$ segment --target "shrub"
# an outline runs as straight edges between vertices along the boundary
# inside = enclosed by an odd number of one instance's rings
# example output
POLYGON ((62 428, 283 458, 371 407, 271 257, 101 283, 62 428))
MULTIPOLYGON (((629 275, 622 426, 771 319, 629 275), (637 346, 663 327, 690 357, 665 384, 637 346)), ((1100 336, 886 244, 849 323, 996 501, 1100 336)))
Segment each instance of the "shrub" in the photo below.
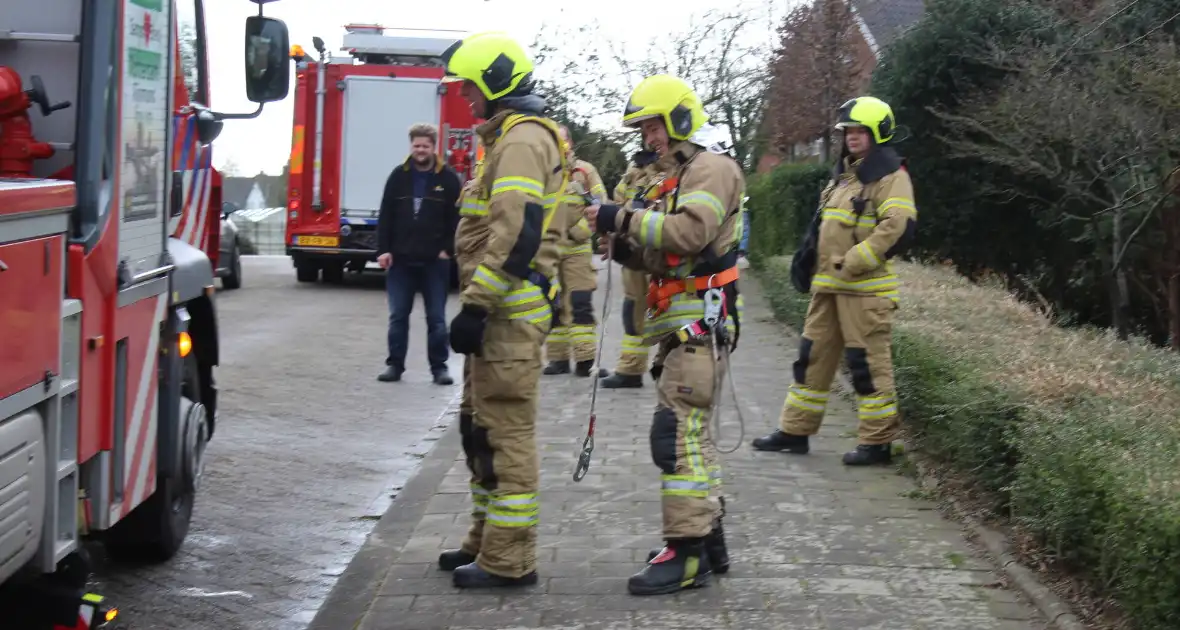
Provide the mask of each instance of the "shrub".
MULTIPOLYGON (((974 285, 948 269, 894 262, 903 281, 902 302, 894 328, 894 362, 908 446, 961 471, 998 499, 992 507, 1043 544, 1043 551, 1074 568, 1115 598, 1140 629, 1180 628, 1180 467, 1176 464, 1180 446, 1180 357, 1142 341, 1120 342, 1107 330, 1058 328, 997 286, 974 285)), ((790 288, 787 257, 769 259, 760 270, 771 304, 782 319, 798 330, 809 299, 790 288)))
POLYGON ((819 202, 819 195, 831 173, 828 166, 815 164, 788 164, 752 178, 748 187, 749 202, 747 206, 750 216, 750 258, 756 265, 768 258, 792 251, 797 245, 819 202))

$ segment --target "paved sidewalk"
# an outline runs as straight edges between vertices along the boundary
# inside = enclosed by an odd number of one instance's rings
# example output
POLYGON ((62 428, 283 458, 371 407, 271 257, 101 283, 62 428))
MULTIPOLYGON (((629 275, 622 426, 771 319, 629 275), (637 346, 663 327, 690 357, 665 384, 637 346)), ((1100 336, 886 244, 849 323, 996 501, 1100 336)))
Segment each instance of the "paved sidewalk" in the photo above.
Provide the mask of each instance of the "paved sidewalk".
MULTIPOLYGON (((657 630, 667 628, 882 630, 1021 630, 1046 628, 1034 609, 1001 585, 996 571, 966 542, 959 526, 942 518, 931 502, 920 500, 915 484, 892 469, 845 469, 839 455, 854 444, 855 417, 848 402, 838 399, 808 457, 752 451, 748 441, 776 424, 795 352, 795 339, 776 322, 753 279, 742 280, 748 310, 733 368, 747 423, 742 446, 723 457, 728 513, 726 527, 732 560, 731 571, 706 588, 670 596, 634 597, 626 592, 626 578, 640 569, 650 549, 660 543, 658 473, 651 462, 647 436, 656 393, 649 378, 641 390, 599 390, 597 442, 590 471, 579 484, 571 478, 587 420, 590 381, 570 376, 542 377, 542 412, 539 419, 542 487, 538 586, 507 592, 462 592, 451 586, 450 575, 435 568, 439 551, 458 546, 469 521, 468 481, 455 424, 374 532, 312 625, 313 629, 409 630, 474 628, 657 630)), ((621 338, 619 274, 616 266, 605 365, 613 367, 621 338)), ((728 451, 739 437, 736 415, 727 389, 719 446, 728 451)))

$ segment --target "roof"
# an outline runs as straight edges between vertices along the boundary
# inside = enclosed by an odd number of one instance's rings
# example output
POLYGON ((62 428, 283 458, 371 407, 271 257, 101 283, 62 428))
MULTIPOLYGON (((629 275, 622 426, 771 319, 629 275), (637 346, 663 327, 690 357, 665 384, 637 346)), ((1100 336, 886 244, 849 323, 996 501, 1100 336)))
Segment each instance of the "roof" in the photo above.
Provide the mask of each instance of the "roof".
POLYGON ((244 207, 249 194, 254 186, 255 182, 254 178, 249 178, 228 176, 222 178, 222 198, 223 202, 229 202, 238 207, 244 207))
POLYGON ((924 0, 851 0, 857 15, 861 19, 869 32, 875 49, 886 46, 902 33, 905 29, 920 20, 925 11, 924 0))

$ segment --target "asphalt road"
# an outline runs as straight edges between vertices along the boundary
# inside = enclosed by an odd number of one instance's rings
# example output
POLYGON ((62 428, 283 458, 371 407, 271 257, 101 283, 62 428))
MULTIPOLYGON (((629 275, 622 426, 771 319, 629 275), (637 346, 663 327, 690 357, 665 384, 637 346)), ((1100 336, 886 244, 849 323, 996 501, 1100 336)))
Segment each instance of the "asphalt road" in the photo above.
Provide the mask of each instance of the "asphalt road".
MULTIPOLYGON (((219 416, 189 536, 179 554, 166 564, 146 567, 100 563, 93 588, 121 608, 121 626, 133 630, 303 630, 393 497, 446 429, 444 414, 461 387, 432 385, 425 355, 425 320, 420 298, 412 315, 407 371, 400 383, 380 383, 374 378, 384 365, 387 310, 381 275, 350 276, 345 286, 298 284, 288 258, 245 257, 242 288, 217 294, 223 360, 216 377, 221 394, 219 416)), ((462 360, 451 358, 451 374, 459 381, 462 360)), ((447 315, 455 313, 453 294, 447 315)))

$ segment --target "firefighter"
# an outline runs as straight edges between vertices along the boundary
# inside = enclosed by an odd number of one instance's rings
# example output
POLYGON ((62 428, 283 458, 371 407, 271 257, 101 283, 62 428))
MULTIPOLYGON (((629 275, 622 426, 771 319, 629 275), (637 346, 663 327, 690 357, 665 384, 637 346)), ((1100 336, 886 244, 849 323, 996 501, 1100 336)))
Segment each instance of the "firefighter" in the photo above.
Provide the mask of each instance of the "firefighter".
POLYGON ((652 277, 647 296, 648 316, 644 332, 645 342, 657 346, 654 373, 659 397, 649 438, 653 459, 660 471, 664 545, 627 584, 634 595, 665 594, 708 584, 713 570, 729 568, 721 522, 724 506, 720 496, 720 466, 708 428, 718 382, 727 368, 729 351, 736 346, 739 322, 736 257, 740 208, 745 186, 741 170, 735 159, 705 150, 706 142, 695 138, 708 120, 699 97, 685 81, 668 75, 648 76, 633 90, 623 116, 623 124, 641 129, 645 143, 660 154, 659 166, 667 175, 657 189, 665 210, 621 208, 613 205, 589 208, 587 214, 597 231, 613 236, 614 258, 624 266, 649 272, 652 277))
MULTIPOLYGON (((643 340, 646 295, 648 284, 648 275, 643 271, 623 267, 622 274, 624 297, 621 315, 624 331, 621 354, 614 373, 601 381, 600 385, 605 388, 639 388, 643 386, 642 374, 647 370, 648 350, 643 340)), ((631 205, 641 209, 645 205, 642 198, 636 199, 637 195, 642 196, 657 176, 656 161, 659 155, 644 148, 632 157, 632 164, 615 189, 613 200, 619 206, 631 205)))
MULTIPOLYGON (((593 261, 592 233, 582 212, 587 205, 587 195, 597 203, 606 197, 605 187, 599 174, 593 165, 576 157, 568 129, 562 124, 561 129, 569 169, 567 190, 562 197, 556 221, 560 222, 561 228, 559 275, 562 292, 560 316, 546 341, 548 364, 542 373, 546 375, 568 374, 570 370, 569 358, 572 352, 576 376, 589 377, 596 357, 596 319, 593 312, 592 296, 597 287, 597 273, 593 261)), ((599 376, 605 376, 605 370, 601 370, 599 376)))
POLYGON ((895 118, 888 104, 873 97, 860 97, 848 101, 839 108, 836 127, 844 132, 843 152, 832 179, 823 191, 817 244, 818 264, 810 284, 811 299, 800 341, 799 354, 793 365, 793 380, 782 409, 780 430, 754 440, 752 445, 759 450, 806 454, 809 450, 809 437, 819 431, 830 392, 830 386, 843 353, 857 397, 859 446, 842 457, 846 465, 884 464, 891 462, 891 443, 898 434, 899 424, 891 357, 891 323, 898 304, 898 279, 889 261, 915 232, 917 215, 911 180, 900 157, 889 144, 895 133, 895 118))
POLYGON ((454 571, 452 582, 459 587, 493 587, 535 584, 539 473, 535 428, 544 339, 551 327, 559 286, 556 282, 558 228, 552 221, 566 184, 567 167, 557 124, 542 116, 546 100, 534 94, 533 63, 519 44, 503 33, 480 33, 456 42, 444 54, 447 82, 459 82, 461 93, 484 123, 476 129, 486 151, 474 181, 463 198, 455 249, 461 275, 460 311, 450 324, 450 345, 456 353, 467 355, 460 420, 461 440, 471 474, 472 523, 460 549, 444 551, 439 558, 439 568, 454 571))

